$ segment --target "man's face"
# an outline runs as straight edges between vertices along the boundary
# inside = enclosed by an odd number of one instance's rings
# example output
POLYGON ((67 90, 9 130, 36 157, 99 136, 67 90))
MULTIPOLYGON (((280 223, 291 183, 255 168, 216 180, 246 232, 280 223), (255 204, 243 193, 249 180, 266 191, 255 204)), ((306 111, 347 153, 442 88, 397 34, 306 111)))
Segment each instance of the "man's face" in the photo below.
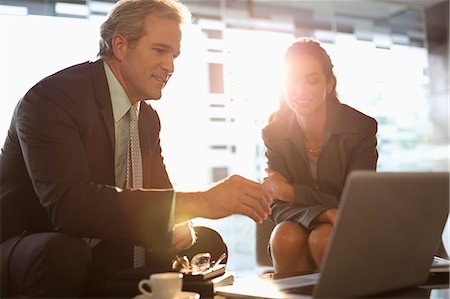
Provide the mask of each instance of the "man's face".
POLYGON ((177 21, 153 15, 146 16, 144 24, 146 34, 135 43, 135 45, 125 47, 120 60, 119 66, 121 77, 121 82, 132 103, 142 100, 158 100, 161 96, 161 92, 174 70, 174 59, 178 56, 180 52, 181 32, 179 23, 177 21))

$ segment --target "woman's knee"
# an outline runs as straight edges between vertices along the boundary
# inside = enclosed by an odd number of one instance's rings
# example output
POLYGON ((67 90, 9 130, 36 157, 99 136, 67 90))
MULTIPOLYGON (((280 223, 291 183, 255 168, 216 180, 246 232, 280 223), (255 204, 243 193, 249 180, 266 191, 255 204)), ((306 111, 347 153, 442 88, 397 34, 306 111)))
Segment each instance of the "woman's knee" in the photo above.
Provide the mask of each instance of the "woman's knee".
POLYGON ((333 228, 332 224, 327 223, 323 223, 325 224, 321 224, 312 230, 309 236, 308 241, 309 246, 312 251, 316 248, 323 250, 325 246, 326 246, 331 235, 333 228))
POLYGON ((308 236, 307 230, 297 223, 288 221, 278 224, 274 229, 270 237, 270 246, 272 251, 278 251, 299 250, 307 244, 308 236))

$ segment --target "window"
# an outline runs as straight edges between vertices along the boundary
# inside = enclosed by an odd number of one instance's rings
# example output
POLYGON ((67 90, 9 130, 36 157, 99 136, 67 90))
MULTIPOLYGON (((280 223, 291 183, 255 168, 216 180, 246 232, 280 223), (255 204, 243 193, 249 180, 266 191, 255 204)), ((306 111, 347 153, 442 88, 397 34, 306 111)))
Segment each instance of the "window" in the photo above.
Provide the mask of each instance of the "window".
MULTIPOLYGON (((442 119, 442 111, 448 110, 448 91, 442 91, 443 106, 432 106, 429 100, 430 62, 421 32, 378 32, 374 38, 376 28, 365 22, 347 17, 344 23, 349 27, 338 27, 339 32, 326 31, 335 27, 327 25, 316 27, 312 24, 303 27, 298 21, 286 27, 287 20, 253 23, 266 29, 250 29, 253 20, 248 18, 241 24, 235 14, 231 25, 216 19, 198 18, 196 23, 184 29, 182 54, 176 61, 176 70, 163 93, 163 100, 151 104, 159 111, 162 124, 161 136, 163 153, 169 174, 176 189, 183 191, 205 189, 213 182, 232 174, 238 174, 257 181, 263 178, 266 165, 261 132, 271 112, 277 109, 281 83, 281 60, 286 46, 294 39, 294 35, 313 35, 322 40, 334 63, 338 84, 337 88, 342 101, 376 118, 379 124, 378 140, 380 157, 378 167, 382 171, 412 170, 417 171, 448 170, 448 124, 437 123, 434 119, 442 119), (266 30, 271 26, 278 30, 266 30)), ((30 15, 0 15, 1 31, 0 138, 2 143, 5 138, 13 110, 17 102, 29 88, 42 78, 70 65, 95 58, 98 50, 99 27, 104 18, 100 8, 94 8, 98 10, 85 18, 74 18, 30 15)), ((219 220, 196 219, 197 223, 212 226, 222 234, 230 250, 229 269, 233 271, 251 271, 256 267, 255 254, 255 225, 250 219, 238 215, 219 220)), ((305 13, 317 23, 323 19, 312 13, 305 13)), ((46 11, 33 6, 28 9, 29 13, 46 11)), ((433 56, 438 65, 447 65, 437 56, 433 56)), ((422 28, 423 19, 419 19, 415 26, 422 28)))

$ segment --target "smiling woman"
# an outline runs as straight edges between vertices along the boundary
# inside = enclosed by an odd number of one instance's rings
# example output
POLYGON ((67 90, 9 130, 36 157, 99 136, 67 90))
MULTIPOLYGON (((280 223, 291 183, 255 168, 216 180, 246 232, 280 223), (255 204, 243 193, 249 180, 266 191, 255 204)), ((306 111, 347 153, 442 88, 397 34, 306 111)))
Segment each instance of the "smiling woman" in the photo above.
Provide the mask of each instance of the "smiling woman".
POLYGON ((279 111, 274 114, 270 123, 263 131, 263 138, 267 149, 266 154, 268 161, 267 176, 264 180, 263 187, 276 199, 273 204, 271 218, 277 226, 273 230, 270 240, 270 251, 276 273, 312 272, 319 269, 323 258, 324 252, 334 226, 341 193, 347 176, 351 171, 359 169, 375 170, 378 158, 376 133, 378 124, 374 119, 338 101, 336 90, 336 81, 331 60, 327 53, 315 39, 302 38, 292 44, 286 51, 285 60, 286 81, 284 87, 279 111))

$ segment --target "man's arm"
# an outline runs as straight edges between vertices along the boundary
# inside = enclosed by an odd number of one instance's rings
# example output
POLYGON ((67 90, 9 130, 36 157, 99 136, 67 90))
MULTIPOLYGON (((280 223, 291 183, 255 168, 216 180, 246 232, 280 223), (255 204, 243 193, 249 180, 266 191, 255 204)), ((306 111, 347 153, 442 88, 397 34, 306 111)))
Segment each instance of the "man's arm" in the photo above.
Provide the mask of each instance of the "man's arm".
POLYGON ((252 218, 255 222, 260 223, 266 219, 271 212, 270 206, 272 199, 268 193, 264 191, 261 185, 257 183, 237 175, 233 175, 216 184, 206 191, 184 193, 186 192, 176 192, 176 206, 175 221, 176 223, 197 217, 201 217, 215 219, 225 217, 234 214, 240 214, 252 218))

